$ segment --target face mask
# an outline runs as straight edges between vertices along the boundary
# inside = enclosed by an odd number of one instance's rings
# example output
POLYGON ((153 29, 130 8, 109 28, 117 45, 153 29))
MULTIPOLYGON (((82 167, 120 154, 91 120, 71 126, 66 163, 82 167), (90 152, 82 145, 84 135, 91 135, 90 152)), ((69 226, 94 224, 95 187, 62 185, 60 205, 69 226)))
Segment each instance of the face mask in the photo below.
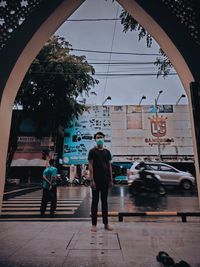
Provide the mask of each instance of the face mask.
POLYGON ((98 145, 102 146, 104 143, 104 139, 102 137, 101 139, 97 139, 96 141, 97 145, 98 145))

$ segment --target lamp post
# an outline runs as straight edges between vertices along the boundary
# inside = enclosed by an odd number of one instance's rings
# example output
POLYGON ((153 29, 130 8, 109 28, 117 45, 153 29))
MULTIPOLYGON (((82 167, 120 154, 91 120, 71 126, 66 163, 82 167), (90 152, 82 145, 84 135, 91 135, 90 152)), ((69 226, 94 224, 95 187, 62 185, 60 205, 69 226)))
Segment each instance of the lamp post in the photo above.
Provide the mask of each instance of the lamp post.
POLYGON ((106 102, 107 100, 111 100, 111 97, 109 95, 102 103, 102 107, 106 102))
POLYGON ((158 101, 161 94, 162 93, 164 92, 161 90, 160 90, 158 94, 157 98, 155 98, 155 103, 156 117, 156 127, 158 135, 157 139, 158 149, 158 154, 159 160, 161 160, 161 156, 160 145, 160 140, 159 135, 158 131, 159 132, 158 117, 158 101))
POLYGON ((184 94, 182 94, 176 102, 176 105, 178 105, 178 104, 182 98, 185 98, 187 96, 184 94))
POLYGON ((140 106, 142 101, 146 99, 146 96, 143 95, 140 100, 139 105, 140 106))

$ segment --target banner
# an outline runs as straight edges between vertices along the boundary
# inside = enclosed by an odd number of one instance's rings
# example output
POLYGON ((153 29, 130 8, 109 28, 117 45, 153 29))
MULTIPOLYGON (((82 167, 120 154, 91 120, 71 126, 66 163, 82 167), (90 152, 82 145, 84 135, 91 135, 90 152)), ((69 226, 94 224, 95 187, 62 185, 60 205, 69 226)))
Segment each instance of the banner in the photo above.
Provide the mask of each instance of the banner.
POLYGON ((89 150, 94 147, 95 143, 93 137, 96 132, 100 131, 105 134, 105 147, 111 150, 111 130, 110 109, 108 106, 92 106, 80 116, 78 120, 74 119, 69 126, 65 129, 64 134, 63 158, 63 164, 75 164, 73 165, 82 164, 87 164, 88 162, 87 158, 89 150))

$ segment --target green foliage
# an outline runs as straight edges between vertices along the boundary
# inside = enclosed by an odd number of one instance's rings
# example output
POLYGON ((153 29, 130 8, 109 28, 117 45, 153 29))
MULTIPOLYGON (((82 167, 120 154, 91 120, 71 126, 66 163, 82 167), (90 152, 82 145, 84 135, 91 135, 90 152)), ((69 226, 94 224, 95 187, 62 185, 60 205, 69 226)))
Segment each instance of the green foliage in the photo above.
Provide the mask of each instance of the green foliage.
POLYGON ((52 36, 48 42, 44 46, 31 65, 25 77, 15 100, 15 104, 17 103, 23 105, 23 113, 31 115, 36 121, 39 131, 46 120, 52 120, 52 132, 55 132, 59 126, 63 126, 74 116, 78 117, 78 115, 82 113, 85 107, 84 105, 78 103, 76 99, 80 95, 86 94, 89 95, 91 89, 99 82, 92 77, 95 72, 94 68, 88 64, 85 56, 77 56, 69 54, 71 46, 69 43, 59 36, 52 36))
POLYGON ((151 47, 152 43, 152 39, 153 40, 150 34, 139 24, 138 23, 127 11, 123 10, 122 11, 120 15, 121 23, 123 25, 124 29, 123 31, 126 33, 127 31, 131 31, 136 30, 140 33, 138 35, 139 39, 140 40, 146 37, 146 39, 147 47, 151 47))
POLYGON ((159 52, 162 55, 159 57, 157 57, 155 62, 154 63, 158 68, 157 77, 159 77, 161 75, 165 78, 170 72, 173 67, 172 63, 170 61, 166 55, 160 47, 159 52))
MULTIPOLYGON (((153 39, 152 38, 150 34, 133 18, 132 17, 127 11, 123 10, 122 11, 120 15, 121 23, 122 24, 124 28, 123 30, 126 34, 127 31, 134 31, 132 30, 138 31, 139 41, 143 38, 146 38, 146 41, 147 47, 151 47, 153 39)), ((169 74, 172 67, 173 67, 170 61, 163 51, 161 50, 163 49, 159 49, 160 56, 155 59, 157 60, 153 63, 158 67, 157 77, 163 75, 161 76, 165 77, 169 74)))

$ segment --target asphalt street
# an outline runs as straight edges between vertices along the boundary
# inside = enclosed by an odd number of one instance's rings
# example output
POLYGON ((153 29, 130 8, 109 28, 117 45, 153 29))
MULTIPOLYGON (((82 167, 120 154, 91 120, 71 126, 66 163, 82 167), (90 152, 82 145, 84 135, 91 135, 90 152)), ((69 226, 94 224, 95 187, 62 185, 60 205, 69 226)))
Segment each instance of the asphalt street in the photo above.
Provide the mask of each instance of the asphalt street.
MULTIPOLYGON (((58 201, 56 214, 54 218, 50 218, 49 213, 49 205, 44 218, 41 218, 40 213, 40 207, 42 192, 41 188, 31 188, 31 193, 30 191, 18 189, 5 194, 0 220, 10 220, 14 221, 25 220, 68 220, 72 219, 77 220, 90 220, 91 191, 90 187, 80 186, 69 186, 65 187, 58 187, 57 191, 58 201)), ((153 194, 146 194, 136 197, 130 195, 127 185, 115 185, 110 189, 108 198, 109 212, 109 217, 113 220, 117 220, 118 212, 145 212, 154 211, 161 212, 165 211, 170 212, 183 212, 200 211, 197 193, 193 191, 188 192, 172 189, 167 190, 167 194, 165 196, 159 197, 153 194)), ((99 212, 101 211, 100 202, 99 204, 99 212)), ((142 220, 145 218, 136 218, 142 220)))

